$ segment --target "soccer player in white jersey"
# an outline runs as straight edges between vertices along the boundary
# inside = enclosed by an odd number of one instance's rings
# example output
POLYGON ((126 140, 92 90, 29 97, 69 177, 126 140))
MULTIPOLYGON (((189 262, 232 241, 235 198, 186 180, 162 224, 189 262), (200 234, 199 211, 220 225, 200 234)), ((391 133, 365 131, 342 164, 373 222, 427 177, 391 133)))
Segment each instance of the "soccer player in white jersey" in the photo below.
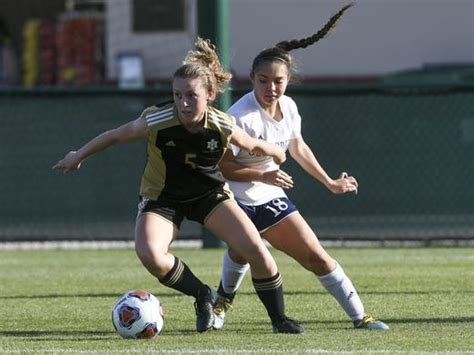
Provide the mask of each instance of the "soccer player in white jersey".
MULTIPOLYGON (((254 223, 262 236, 274 247, 291 256, 305 268, 315 274, 316 278, 338 302, 351 320, 356 328, 389 330, 387 325, 366 314, 360 298, 351 281, 337 262, 324 249, 315 234, 283 191, 293 186, 292 178, 269 158, 232 146, 232 150, 228 150, 221 161, 220 166, 238 203, 254 223)), ((312 36, 304 39, 281 42, 274 47, 262 51, 254 59, 250 76, 253 86, 253 91, 246 94, 231 107, 228 112, 235 117, 238 125, 251 136, 278 145, 288 151, 301 167, 335 194, 357 193, 358 184, 355 178, 344 172, 336 179, 329 177, 301 136, 301 119, 295 102, 284 94, 294 68, 293 59, 288 52, 294 49, 303 48, 314 43, 325 36, 341 16, 352 5, 347 5, 334 15, 322 29, 312 36)), ((224 255, 222 276, 218 291, 218 300, 214 311, 216 315, 214 328, 219 330, 223 326, 226 312, 232 308, 233 299, 248 269, 247 261, 231 247, 224 255)))

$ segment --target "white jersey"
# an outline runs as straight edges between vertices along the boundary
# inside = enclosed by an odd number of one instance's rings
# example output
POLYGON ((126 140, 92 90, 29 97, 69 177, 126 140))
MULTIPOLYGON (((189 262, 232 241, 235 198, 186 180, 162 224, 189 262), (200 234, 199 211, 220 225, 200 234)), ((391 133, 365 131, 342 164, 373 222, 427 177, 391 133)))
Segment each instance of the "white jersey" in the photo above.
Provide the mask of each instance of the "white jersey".
MULTIPOLYGON (((242 128, 246 133, 255 138, 264 140, 278 145, 286 152, 291 139, 298 138, 301 134, 301 118, 298 112, 296 104, 290 97, 284 95, 279 98, 279 103, 283 116, 283 120, 277 121, 268 115, 263 109, 258 102, 253 91, 248 93, 238 100, 227 112, 236 118, 236 124, 242 128)), ((276 198, 285 197, 287 196, 282 188, 260 182, 240 182, 228 180, 229 186, 238 201, 245 205, 254 206, 260 205, 268 202, 276 198)), ((230 145, 237 162, 244 166, 258 169, 265 172, 279 169, 279 165, 274 163, 273 158, 266 156, 263 157, 253 153, 243 150, 234 145, 230 145)))

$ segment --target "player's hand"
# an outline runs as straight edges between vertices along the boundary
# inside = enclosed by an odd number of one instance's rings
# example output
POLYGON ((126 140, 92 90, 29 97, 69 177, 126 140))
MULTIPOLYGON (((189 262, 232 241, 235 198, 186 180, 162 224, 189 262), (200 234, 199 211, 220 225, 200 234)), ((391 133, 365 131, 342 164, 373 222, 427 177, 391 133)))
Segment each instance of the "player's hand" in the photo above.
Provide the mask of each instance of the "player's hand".
POLYGON ((53 170, 61 170, 66 174, 70 172, 74 171, 80 168, 81 162, 78 158, 78 155, 76 151, 71 151, 61 160, 52 167, 53 170))
POLYGON ((338 179, 334 180, 333 181, 330 185, 329 187, 332 192, 336 194, 343 194, 348 192, 352 192, 356 194, 358 193, 358 183, 356 179, 352 176, 349 176, 346 172, 342 172, 338 179))
POLYGON ((293 187, 293 182, 292 177, 282 170, 275 170, 273 171, 265 172, 263 175, 262 183, 263 182, 267 184, 277 186, 285 189, 289 189, 293 187))

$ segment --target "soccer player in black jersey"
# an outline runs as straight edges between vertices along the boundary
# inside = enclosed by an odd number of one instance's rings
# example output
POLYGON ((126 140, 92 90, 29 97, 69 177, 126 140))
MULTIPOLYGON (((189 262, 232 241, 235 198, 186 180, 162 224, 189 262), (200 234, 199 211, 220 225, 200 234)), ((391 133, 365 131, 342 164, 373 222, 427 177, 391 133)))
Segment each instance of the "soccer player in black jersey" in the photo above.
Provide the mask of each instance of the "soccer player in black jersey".
POLYGON ((169 252, 169 246, 176 236, 181 223, 185 217, 203 224, 208 230, 244 256, 250 265, 254 287, 271 320, 274 333, 304 333, 303 327, 285 315, 282 280, 274 260, 262 241, 256 228, 235 202, 218 167, 219 162, 230 143, 257 154, 271 156, 278 165, 286 159, 284 152, 275 145, 252 138, 236 125, 233 117, 214 108, 209 105, 232 77, 222 67, 213 45, 199 38, 196 43, 196 50, 188 52, 183 64, 173 75, 173 103, 157 107, 153 106, 144 110, 140 117, 117 128, 109 130, 97 136, 76 151, 71 151, 52 168, 68 173, 78 169, 83 161, 92 155, 115 144, 140 139, 148 140, 148 161, 141 180, 139 212, 136 220, 135 239, 136 253, 143 264, 162 284, 194 297, 197 317, 196 326, 198 332, 203 332, 211 328, 214 322, 213 301, 210 288, 199 280, 185 263, 169 252))

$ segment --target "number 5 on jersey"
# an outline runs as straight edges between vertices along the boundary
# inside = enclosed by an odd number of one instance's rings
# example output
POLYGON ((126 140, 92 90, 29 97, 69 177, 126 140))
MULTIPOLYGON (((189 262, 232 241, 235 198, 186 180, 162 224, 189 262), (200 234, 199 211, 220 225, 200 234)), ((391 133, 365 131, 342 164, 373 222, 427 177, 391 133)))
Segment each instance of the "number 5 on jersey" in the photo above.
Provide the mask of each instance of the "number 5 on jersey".
POLYGON ((193 153, 189 153, 185 155, 185 164, 191 165, 190 166, 194 169, 196 169, 197 165, 195 161, 195 159, 197 155, 193 153))

